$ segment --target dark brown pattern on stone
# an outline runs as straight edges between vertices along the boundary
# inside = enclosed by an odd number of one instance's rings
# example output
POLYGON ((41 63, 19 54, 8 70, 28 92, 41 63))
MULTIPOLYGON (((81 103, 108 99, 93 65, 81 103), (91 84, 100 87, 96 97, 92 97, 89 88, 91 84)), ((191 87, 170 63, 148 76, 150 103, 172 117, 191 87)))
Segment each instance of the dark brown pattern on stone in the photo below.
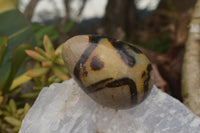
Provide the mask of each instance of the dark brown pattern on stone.
POLYGON ((105 36, 91 35, 89 35, 89 43, 96 43, 96 44, 102 39, 107 38, 105 36))
POLYGON ((121 58, 125 63, 126 64, 130 67, 133 67, 135 65, 136 61, 135 57, 128 52, 126 47, 124 46, 128 46, 128 44, 121 41, 118 41, 113 39, 109 39, 109 40, 111 43, 115 48, 120 55, 121 58))
POLYGON ((151 64, 148 64, 146 70, 147 68, 147 77, 144 82, 144 86, 143 84, 144 88, 144 93, 143 100, 146 98, 149 93, 151 89, 149 87, 149 81, 151 77, 150 76, 152 75, 150 75, 152 68, 151 64))
POLYGON ((106 87, 111 87, 111 88, 115 87, 119 87, 124 85, 128 85, 130 89, 131 101, 131 105, 133 105, 137 104, 137 100, 138 102, 137 97, 137 88, 135 83, 132 79, 125 77, 126 78, 119 79, 107 84, 106 87))
POLYGON ((152 68, 151 64, 148 64, 147 69, 148 73, 149 72, 153 69, 152 68))
POLYGON ((138 54, 143 54, 143 52, 141 50, 134 46, 130 44, 129 43, 130 48, 138 54))
POLYGON ((90 64, 92 70, 96 70, 94 71, 102 69, 104 66, 104 62, 100 60, 98 56, 94 56, 93 58, 92 56, 92 60, 90 64))
POLYGON ((146 74, 145 70, 142 74, 142 77, 143 79, 146 74))
POLYGON ((79 85, 83 88, 85 88, 85 87, 82 82, 80 78, 80 70, 85 63, 86 62, 93 51, 98 45, 98 43, 101 38, 102 37, 90 36, 89 37, 88 43, 91 43, 86 50, 85 50, 80 58, 77 63, 74 69, 74 74, 75 78, 79 85))
POLYGON ((87 77, 88 71, 87 71, 85 66, 83 66, 83 71, 82 75, 83 77, 87 77))
POLYGON ((91 86, 87 87, 88 93, 92 93, 100 90, 104 88, 105 88, 106 84, 110 81, 114 79, 112 78, 109 78, 102 80, 90 85, 91 86))
POLYGON ((123 51, 119 50, 118 51, 119 55, 120 53, 121 58, 125 63, 126 64, 131 67, 133 67, 134 66, 136 61, 135 62, 135 58, 129 55, 124 53, 123 51))
POLYGON ((88 88, 87 86, 88 93, 93 93, 101 90, 105 88, 105 87, 112 88, 118 87, 122 86, 127 85, 129 86, 131 99, 131 104, 132 106, 137 104, 137 88, 135 82, 131 79, 126 77, 121 79, 120 79, 110 82, 109 81, 114 79, 112 78, 108 78, 104 80, 102 80, 96 83, 91 85, 88 88))

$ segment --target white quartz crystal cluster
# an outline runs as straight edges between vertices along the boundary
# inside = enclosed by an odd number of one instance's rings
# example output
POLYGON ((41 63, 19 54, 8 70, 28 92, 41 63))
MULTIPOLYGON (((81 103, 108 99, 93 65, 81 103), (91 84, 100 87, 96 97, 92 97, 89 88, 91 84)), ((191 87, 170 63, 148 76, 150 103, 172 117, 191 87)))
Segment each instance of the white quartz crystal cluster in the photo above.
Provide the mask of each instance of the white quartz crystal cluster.
POLYGON ((181 103, 175 99, 159 90, 154 86, 148 98, 144 102, 137 106, 133 108, 126 110, 115 110, 107 108, 97 104, 80 89, 73 79, 61 83, 57 83, 53 84, 49 87, 43 88, 39 96, 34 104, 24 119, 19 133, 200 133, 200 118, 196 116, 192 113, 181 103))

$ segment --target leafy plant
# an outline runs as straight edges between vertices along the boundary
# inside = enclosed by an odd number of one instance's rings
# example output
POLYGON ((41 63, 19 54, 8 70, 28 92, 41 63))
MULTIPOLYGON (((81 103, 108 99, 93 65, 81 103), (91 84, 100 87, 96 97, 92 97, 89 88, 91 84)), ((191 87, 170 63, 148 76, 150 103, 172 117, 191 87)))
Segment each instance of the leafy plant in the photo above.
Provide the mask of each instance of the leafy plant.
MULTIPOLYGON (((11 57, 10 61, 9 65, 10 63, 10 68, 7 73, 7 75, 5 75, 4 79, 1 80, 0 85, 0 90, 3 90, 4 95, 9 89, 11 85, 13 80, 14 80, 15 76, 17 73, 21 65, 25 59, 26 57, 25 50, 30 49, 31 49, 31 45, 29 44, 21 44, 17 46, 14 50, 11 57)), ((3 67, 5 67, 2 65, 6 65, 1 63, 4 61, 2 61, 5 57, 6 51, 7 53, 8 45, 8 38, 4 37, 0 37, 0 52, 1 56, 0 61, 0 66, 3 67)))
POLYGON ((0 43, 0 55, 1 53, 0 62, 0 91, 2 91, 4 95, 5 94, 9 91, 11 85, 14 79, 23 73, 24 73, 25 69, 24 70, 25 64, 25 60, 26 56, 25 51, 27 49, 31 49, 33 45, 30 45, 35 43, 35 39, 30 24, 25 19, 23 15, 17 10, 9 10, 11 11, 4 12, 0 14, 0 43))
POLYGON ((68 72, 61 57, 62 44, 55 50, 51 41, 47 35, 45 35, 43 40, 44 50, 36 46, 34 49, 36 50, 26 50, 26 53, 32 58, 36 61, 35 64, 34 69, 32 69, 28 71, 24 74, 22 78, 20 77, 19 76, 19 80, 29 77, 34 80, 35 85, 33 88, 34 92, 24 94, 19 97, 26 98, 31 98, 35 99, 38 95, 41 89, 45 86, 47 86, 54 82, 60 82, 66 80, 67 80, 70 78, 68 74, 68 72))
POLYGON ((21 126, 21 123, 26 114, 30 108, 30 105, 27 103, 25 103, 24 107, 19 108, 17 104, 14 99, 8 99, 8 95, 4 95, 4 97, 0 91, 0 131, 3 132, 18 132, 21 126))
POLYGON ((37 61, 34 69, 27 71, 26 75, 27 75, 33 78, 37 85, 37 86, 33 88, 36 90, 40 90, 41 87, 51 84, 53 82, 58 82, 63 81, 69 79, 68 71, 67 70, 61 57, 61 53, 62 47, 64 45, 60 45, 55 51, 51 41, 47 35, 46 36, 45 34, 43 43, 45 51, 42 49, 38 47, 35 47, 35 51, 33 50, 26 50, 26 53, 31 57, 37 61))
POLYGON ((33 77, 39 77, 43 75, 47 75, 51 74, 52 71, 54 75, 55 75, 61 80, 65 80, 69 79, 69 76, 67 76, 67 69, 66 69, 63 61, 61 57, 61 55, 62 45, 60 45, 55 51, 53 45, 48 37, 48 36, 45 35, 43 44, 44 44, 45 51, 38 47, 35 47, 35 51, 31 50, 26 50, 26 53, 31 57, 37 61, 38 61, 42 64, 40 65, 38 65, 37 68, 30 70, 27 73, 28 76, 33 77))

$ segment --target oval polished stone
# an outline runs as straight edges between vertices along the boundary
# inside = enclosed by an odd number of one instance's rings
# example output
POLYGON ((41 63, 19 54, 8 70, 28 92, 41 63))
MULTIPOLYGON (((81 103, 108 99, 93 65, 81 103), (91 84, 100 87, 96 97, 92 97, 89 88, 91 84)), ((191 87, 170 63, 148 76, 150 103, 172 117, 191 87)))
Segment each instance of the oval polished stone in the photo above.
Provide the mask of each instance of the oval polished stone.
POLYGON ((142 53, 142 51, 132 44, 117 40, 105 37, 100 36, 86 35, 80 35, 71 38, 65 42, 63 47, 62 56, 70 74, 78 83, 83 90, 94 100, 98 103, 104 106, 116 109, 124 109, 133 107, 138 104, 142 102, 147 96, 151 90, 153 86, 153 73, 151 64, 147 57, 142 53))

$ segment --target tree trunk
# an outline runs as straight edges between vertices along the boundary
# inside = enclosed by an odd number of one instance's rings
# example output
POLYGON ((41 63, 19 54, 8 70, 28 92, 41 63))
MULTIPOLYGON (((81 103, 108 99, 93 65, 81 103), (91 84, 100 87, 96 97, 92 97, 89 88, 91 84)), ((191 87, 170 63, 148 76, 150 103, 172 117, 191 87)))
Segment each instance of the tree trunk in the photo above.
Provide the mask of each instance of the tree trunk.
POLYGON ((70 13, 70 6, 69 8, 71 0, 64 0, 65 10, 65 14, 64 18, 60 19, 57 20, 57 25, 60 35, 57 43, 60 44, 64 42, 68 37, 68 36, 65 32, 65 25, 67 21, 68 21, 70 16, 69 17, 70 13))
POLYGON ((36 6, 39 1, 40 0, 31 0, 27 6, 26 7, 24 13, 25 17, 30 21, 31 21, 34 11, 34 10, 36 6))
POLYGON ((159 5, 158 8, 159 9, 163 9, 179 12, 184 12, 191 8, 193 8, 193 7, 195 4, 197 0, 180 0, 182 1, 176 0, 161 0, 159 5))
POLYGON ((135 34, 134 30, 135 22, 136 21, 135 16, 135 5, 133 0, 127 0, 127 3, 125 9, 126 10, 124 14, 125 16, 125 29, 126 35, 129 39, 130 38, 134 37, 134 32, 135 34))
POLYGON ((132 31, 134 31, 133 29, 135 14, 134 16, 135 11, 134 4, 133 0, 124 0, 126 1, 118 0, 109 0, 106 9, 106 11, 103 23, 104 27, 104 33, 103 34, 108 36, 111 37, 119 39, 124 39, 122 38, 126 35, 127 37, 131 35, 132 31))
POLYGON ((185 52, 183 65, 182 72, 182 93, 184 104, 189 108, 195 113, 200 116, 200 11, 200 0, 198 0, 195 7, 193 14, 192 20, 191 20, 189 32, 188 37, 185 48, 185 52))
POLYGON ((85 7, 87 0, 82 0, 82 4, 79 10, 78 16, 80 16, 81 15, 83 10, 85 7))

